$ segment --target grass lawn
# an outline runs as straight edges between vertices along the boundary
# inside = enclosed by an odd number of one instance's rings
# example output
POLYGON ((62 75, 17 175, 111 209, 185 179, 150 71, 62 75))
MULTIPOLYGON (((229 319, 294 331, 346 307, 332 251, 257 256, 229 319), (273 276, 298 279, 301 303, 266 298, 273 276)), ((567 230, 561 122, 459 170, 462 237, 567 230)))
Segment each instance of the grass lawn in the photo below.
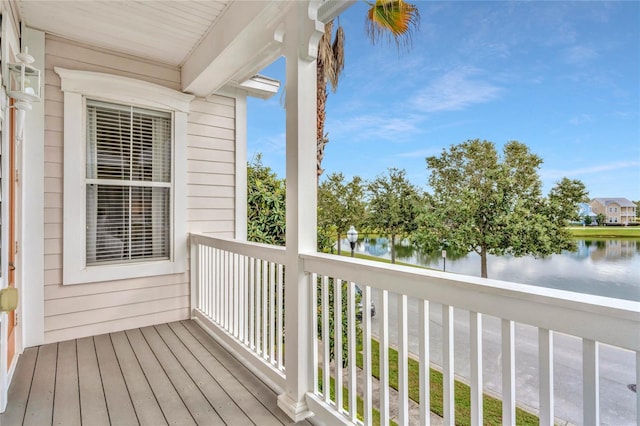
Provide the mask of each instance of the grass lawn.
POLYGON ((640 238, 640 226, 624 227, 612 227, 606 226, 604 227, 570 227, 568 229, 572 236, 577 237, 602 237, 625 238, 640 238))
MULTIPOLYGON (((456 425, 471 425, 470 386, 455 380, 455 417, 456 425)), ((430 383, 431 411, 441 416, 443 415, 443 374, 431 367, 430 372, 430 383)), ((500 425, 502 421, 502 401, 493 397, 484 394, 483 401, 483 424, 488 425, 500 425)), ((417 360, 409 358, 408 363, 408 382, 409 397, 419 404, 419 364, 417 360)), ((391 388, 398 389, 398 353, 394 348, 389 348, 389 380, 391 388)), ((517 407, 516 412, 516 423, 520 425, 531 426, 540 424, 538 417, 517 407)), ((379 342, 372 338, 372 373, 374 377, 379 378, 379 342)), ((363 357, 361 351, 357 355, 356 363, 361 369, 363 366, 363 357)))

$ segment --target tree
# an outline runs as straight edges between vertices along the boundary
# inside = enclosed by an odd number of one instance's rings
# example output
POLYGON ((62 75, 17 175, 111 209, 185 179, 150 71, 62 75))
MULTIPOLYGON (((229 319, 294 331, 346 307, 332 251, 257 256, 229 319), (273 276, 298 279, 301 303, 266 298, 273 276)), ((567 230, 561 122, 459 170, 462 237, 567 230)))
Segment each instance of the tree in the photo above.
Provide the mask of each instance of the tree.
POLYGON ((597 225, 600 226, 606 226, 606 215, 602 213, 598 213, 596 216, 597 225))
POLYGON ((418 228, 416 220, 420 211, 421 197, 420 191, 406 179, 406 171, 395 168, 390 168, 387 175, 381 175, 368 184, 369 200, 369 224, 390 237, 391 251, 391 262, 395 264, 395 245, 396 237, 410 234, 418 228))
POLYGON ((349 226, 354 225, 357 229, 364 222, 365 212, 364 189, 362 179, 355 175, 350 182, 345 183, 343 173, 333 173, 324 181, 319 185, 318 192, 318 225, 322 232, 332 235, 337 235, 338 249, 338 254, 340 254, 340 245, 341 237, 346 234, 349 226))
POLYGON ((557 214, 558 214, 560 218, 567 218, 571 221, 580 221, 579 209, 577 207, 577 203, 588 202, 586 187, 580 180, 572 180, 565 177, 560 182, 559 180, 549 194, 549 200, 558 210, 557 214))
POLYGON ((285 244, 286 206, 285 196, 286 192, 284 179, 280 179, 269 167, 263 165, 261 161, 261 155, 257 155, 256 159, 247 165, 247 200, 248 204, 247 213, 247 236, 250 241, 281 246, 285 244))
POLYGON ((487 277, 487 255, 544 256, 572 248, 573 243, 565 228, 571 218, 577 214, 577 204, 587 196, 582 182, 563 179, 552 189, 548 198, 544 198, 541 191, 542 185, 538 172, 542 159, 529 151, 527 146, 516 141, 507 142, 500 157, 492 142, 475 139, 451 147, 439 156, 433 156, 426 159, 429 174, 428 182, 433 191, 420 219, 420 229, 415 236, 415 241, 425 250, 438 249, 444 240, 455 250, 478 253, 481 258, 481 277, 487 277))
MULTIPOLYGON (((326 84, 330 83, 334 93, 337 89, 340 75, 344 68, 344 49, 345 37, 343 28, 338 24, 334 37, 333 28, 334 23, 331 21, 325 24, 324 33, 319 42, 317 62, 317 173, 318 179, 324 171, 321 166, 324 155, 324 148, 329 141, 328 136, 324 129, 325 122, 326 102, 328 93, 326 84)), ((385 38, 390 42, 395 42, 398 47, 408 46, 412 38, 412 34, 419 26, 419 12, 416 6, 401 0, 375 0, 370 6, 366 18, 366 32, 373 44, 385 38)))

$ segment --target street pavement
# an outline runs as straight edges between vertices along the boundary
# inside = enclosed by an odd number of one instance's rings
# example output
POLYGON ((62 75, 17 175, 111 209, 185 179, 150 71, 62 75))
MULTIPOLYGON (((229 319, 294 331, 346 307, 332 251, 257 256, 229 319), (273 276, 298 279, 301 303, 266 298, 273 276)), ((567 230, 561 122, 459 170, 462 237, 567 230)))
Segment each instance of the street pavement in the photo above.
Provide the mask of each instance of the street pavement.
MULTIPOLYGON (((628 385, 635 383, 635 356, 633 352, 600 344, 600 417, 602 425, 626 426, 640 424, 636 417, 636 394, 629 390, 628 385)), ((582 424, 582 352, 581 339, 554 332, 554 373, 555 417, 576 425, 582 424)), ((537 328, 517 323, 515 328, 516 398, 520 404, 529 406, 535 411, 538 406, 538 345, 537 328)), ((483 379, 485 392, 501 393, 501 319, 483 315, 483 379)), ((469 351, 469 316, 467 311, 454 309, 455 327, 455 373, 465 378, 470 376, 469 351)), ((442 310, 440 304, 430 303, 430 355, 432 364, 442 365, 442 310)), ((418 340, 419 320, 417 300, 409 298, 408 304, 409 351, 418 355, 418 340)), ((389 344, 397 344, 397 298, 395 294, 389 293, 389 344)), ((373 334, 378 336, 381 316, 377 315, 371 319, 373 334)), ((380 311, 378 292, 372 289, 372 299, 380 311)))

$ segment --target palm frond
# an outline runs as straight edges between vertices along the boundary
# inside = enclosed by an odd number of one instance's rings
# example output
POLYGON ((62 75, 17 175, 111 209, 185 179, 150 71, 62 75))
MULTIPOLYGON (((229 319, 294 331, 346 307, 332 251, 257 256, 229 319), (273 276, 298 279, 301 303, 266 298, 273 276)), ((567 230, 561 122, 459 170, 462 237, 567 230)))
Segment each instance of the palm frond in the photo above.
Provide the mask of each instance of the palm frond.
POLYGON ((335 92, 337 88, 340 76, 344 68, 344 63, 345 53, 344 55, 345 37, 343 27, 339 25, 336 31, 336 34, 332 45, 333 61, 333 68, 334 78, 331 82, 333 91, 335 92))
POLYGON ((375 3, 369 3, 370 8, 365 19, 365 29, 368 36, 374 44, 385 38, 389 42, 393 41, 399 48, 408 47, 411 45, 413 33, 419 27, 420 17, 418 8, 414 5, 401 0, 376 0, 375 3))

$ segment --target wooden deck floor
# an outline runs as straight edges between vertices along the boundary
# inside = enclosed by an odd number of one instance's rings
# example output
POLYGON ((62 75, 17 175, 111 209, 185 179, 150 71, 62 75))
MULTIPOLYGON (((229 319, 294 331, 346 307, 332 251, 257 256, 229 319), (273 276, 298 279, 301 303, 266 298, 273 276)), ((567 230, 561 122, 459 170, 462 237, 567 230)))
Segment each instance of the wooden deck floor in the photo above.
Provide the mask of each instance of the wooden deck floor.
POLYGON ((25 350, 19 361, 10 390, 7 410, 0 418, 1 426, 20 425, 160 425, 164 424, 183 425, 274 425, 291 424, 290 420, 276 405, 276 394, 205 333, 198 325, 190 320, 46 345, 25 350))

